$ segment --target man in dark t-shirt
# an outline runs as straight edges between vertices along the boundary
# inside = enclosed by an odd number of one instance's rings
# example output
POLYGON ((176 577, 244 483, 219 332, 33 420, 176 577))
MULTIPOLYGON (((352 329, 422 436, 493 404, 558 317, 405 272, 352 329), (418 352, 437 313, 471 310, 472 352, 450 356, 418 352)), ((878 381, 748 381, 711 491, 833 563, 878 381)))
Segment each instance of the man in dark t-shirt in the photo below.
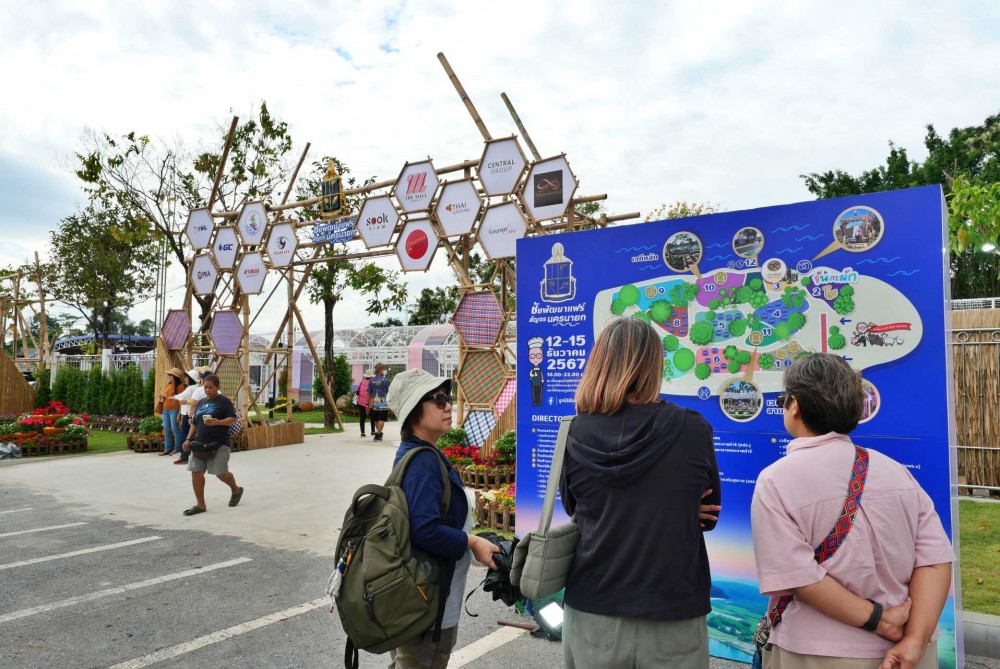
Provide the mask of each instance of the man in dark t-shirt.
POLYGON ((234 507, 239 503, 244 489, 237 485, 234 475, 229 471, 228 464, 231 451, 229 444, 229 427, 238 420, 233 402, 219 392, 220 379, 215 374, 208 374, 203 379, 205 398, 200 401, 192 414, 191 428, 182 449, 186 452, 191 451, 193 456, 188 460, 188 469, 192 474, 192 482, 197 504, 183 512, 187 517, 207 511, 204 495, 206 472, 213 475, 230 487, 232 493, 229 506, 234 507))

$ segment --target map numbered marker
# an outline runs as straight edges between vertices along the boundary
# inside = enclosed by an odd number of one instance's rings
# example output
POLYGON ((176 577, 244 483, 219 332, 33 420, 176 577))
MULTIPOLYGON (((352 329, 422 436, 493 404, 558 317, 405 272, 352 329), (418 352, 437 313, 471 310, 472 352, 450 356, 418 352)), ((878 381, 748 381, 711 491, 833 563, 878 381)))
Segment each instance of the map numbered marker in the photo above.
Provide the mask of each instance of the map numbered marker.
POLYGON ((738 230, 734 235, 732 241, 733 250, 741 259, 737 264, 739 267, 741 262, 743 267, 756 267, 758 263, 758 256, 763 249, 765 240, 763 233, 757 227, 747 226, 738 230))

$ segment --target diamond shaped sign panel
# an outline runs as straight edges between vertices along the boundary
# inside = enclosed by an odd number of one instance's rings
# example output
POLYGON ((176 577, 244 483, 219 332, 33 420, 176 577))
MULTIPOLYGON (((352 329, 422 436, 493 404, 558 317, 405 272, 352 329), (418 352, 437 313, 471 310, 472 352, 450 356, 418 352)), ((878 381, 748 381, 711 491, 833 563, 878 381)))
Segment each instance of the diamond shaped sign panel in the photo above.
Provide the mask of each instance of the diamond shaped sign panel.
POLYGON ((210 329, 210 334, 217 353, 221 355, 236 355, 239 351, 243 336, 244 330, 238 314, 230 309, 214 312, 210 329))
POLYGON ((439 184, 438 178, 432 162, 429 160, 405 165, 393 189, 393 194, 405 213, 430 210, 431 202, 439 184))
POLYGON ((244 205, 237 224, 239 232, 244 244, 255 245, 262 243, 266 231, 267 215, 263 202, 251 202, 244 205))
POLYGON ((435 206, 435 213, 446 236, 466 234, 471 231, 482 206, 482 200, 478 193, 474 184, 468 180, 446 183, 442 189, 442 193, 435 206))
POLYGON ((207 254, 202 254, 195 257, 191 263, 190 274, 190 280, 193 286, 195 295, 205 295, 213 293, 219 274, 219 270, 211 256, 207 254))
POLYGON ((396 251, 401 265, 404 271, 426 271, 430 264, 438 245, 438 237, 429 219, 409 220, 405 225, 396 243, 396 251))
POLYGON ((212 233, 215 227, 214 220, 207 208, 190 210, 187 223, 185 230, 193 249, 198 250, 204 250, 210 246, 212 233))
POLYGON ((488 207, 479 228, 478 237, 479 241, 490 260, 507 257, 515 256, 516 240, 526 236, 527 224, 521 211, 512 201, 488 207))
POLYGON ((236 277, 241 289, 244 294, 259 294, 263 287, 267 271, 262 254, 259 252, 252 252, 243 254, 236 272, 236 277))
POLYGON ((294 224, 290 223, 281 223, 272 225, 266 248, 273 267, 286 267, 293 261, 298 242, 294 224))
POLYGON ((478 170, 479 179, 486 193, 491 196, 505 195, 513 192, 524 170, 526 163, 524 155, 515 137, 493 140, 487 142, 478 170))
POLYGON ((399 215, 389 196, 379 196, 366 199, 357 217, 357 229, 365 245, 369 248, 387 245, 399 220, 399 215))
POLYGON ((465 294, 461 299, 455 311, 452 321, 463 342, 467 346, 491 346, 496 343, 504 321, 504 314, 497 297, 492 291, 472 291, 465 294))
POLYGON ((174 309, 168 310, 161 331, 161 336, 165 344, 169 350, 178 350, 183 349, 191 332, 191 324, 189 315, 186 310, 174 309))
POLYGON ((578 184, 564 155, 533 163, 521 190, 521 198, 525 205, 530 216, 537 222, 561 217, 565 214, 578 184))
POLYGON ((235 264, 239 243, 236 231, 233 227, 223 227, 218 230, 213 248, 213 255, 218 266, 222 270, 232 270, 235 264))

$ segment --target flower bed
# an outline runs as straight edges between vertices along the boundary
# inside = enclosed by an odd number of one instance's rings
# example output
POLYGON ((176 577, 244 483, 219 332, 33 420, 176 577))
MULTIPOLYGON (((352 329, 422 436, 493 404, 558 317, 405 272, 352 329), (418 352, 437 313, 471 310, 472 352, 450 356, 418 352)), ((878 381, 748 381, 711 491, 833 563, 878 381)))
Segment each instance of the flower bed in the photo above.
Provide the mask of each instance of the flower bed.
POLYGON ((93 429, 122 433, 136 433, 141 419, 128 416, 98 415, 90 416, 89 425, 93 429))
POLYGON ((53 401, 46 407, 18 416, 13 420, 0 421, 0 442, 19 445, 23 457, 32 456, 82 452, 87 450, 88 425, 89 417, 85 414, 72 414, 66 406, 59 402, 53 401))
POLYGON ((495 530, 506 532, 513 532, 515 525, 515 495, 516 491, 515 484, 511 483, 502 486, 494 490, 476 491, 476 515, 479 525, 495 530))

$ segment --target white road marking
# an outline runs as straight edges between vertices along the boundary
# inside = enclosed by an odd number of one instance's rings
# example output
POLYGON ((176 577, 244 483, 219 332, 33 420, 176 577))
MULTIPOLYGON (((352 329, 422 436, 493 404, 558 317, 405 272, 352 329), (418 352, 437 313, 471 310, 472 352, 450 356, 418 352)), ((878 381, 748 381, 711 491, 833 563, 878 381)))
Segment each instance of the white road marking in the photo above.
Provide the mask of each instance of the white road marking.
POLYGON ((524 634, 527 630, 505 626, 484 637, 455 651, 451 654, 448 666, 452 669, 458 669, 467 665, 487 653, 497 649, 524 634))
POLYGON ((13 509, 0 511, 0 515, 10 514, 11 513, 15 513, 35 510, 29 506, 25 508, 13 509))
POLYGON ((27 534, 48 531, 68 528, 86 525, 86 521, 46 527, 25 530, 0 533, 0 538, 8 537, 27 534))
POLYGON ((139 539, 89 548, 76 551, 37 558, 4 564, 0 564, 0 570, 4 570, 14 568, 60 559, 72 557, 130 546, 157 540, 162 539, 160 536, 152 536, 139 539))
POLYGON ((52 603, 21 610, 6 614, 0 615, 0 624, 65 607, 92 601, 113 595, 122 594, 126 592, 202 574, 251 561, 250 558, 242 557, 240 558, 168 575, 148 579, 133 583, 106 589, 52 603))
POLYGON ((192 652, 199 649, 267 626, 324 607, 329 607, 329 597, 324 597, 253 620, 214 632, 181 644, 166 648, 144 656, 114 665, 108 669, 139 669, 192 652))

